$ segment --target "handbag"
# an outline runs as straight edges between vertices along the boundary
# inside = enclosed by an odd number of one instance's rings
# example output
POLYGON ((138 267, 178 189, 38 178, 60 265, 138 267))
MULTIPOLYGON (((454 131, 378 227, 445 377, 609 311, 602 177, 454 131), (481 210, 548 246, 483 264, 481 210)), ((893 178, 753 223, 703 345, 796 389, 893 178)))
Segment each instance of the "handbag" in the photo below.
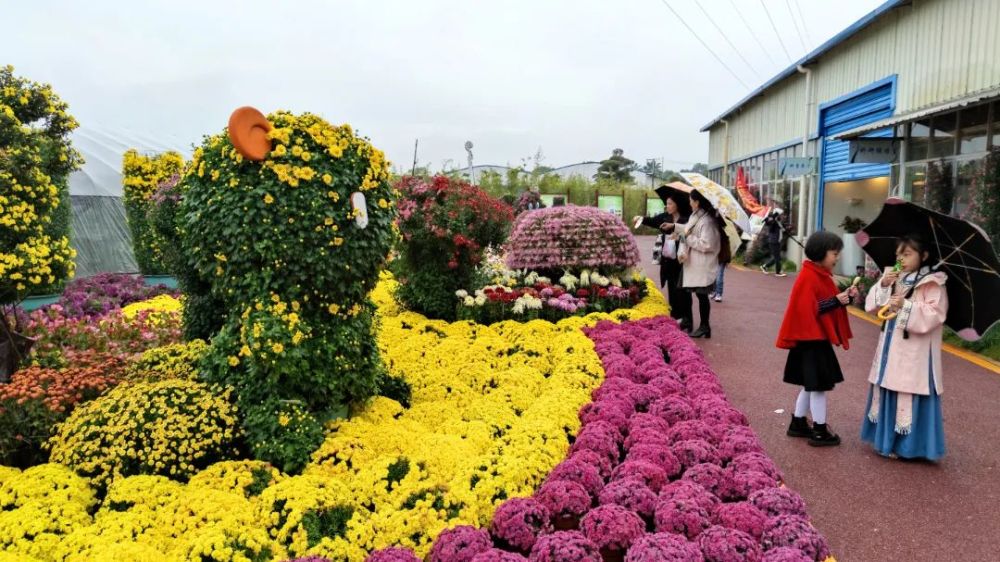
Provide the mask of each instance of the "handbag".
POLYGON ((653 246, 652 257, 652 263, 656 265, 660 264, 663 246, 664 246, 665 236, 664 234, 659 234, 656 239, 653 246))
POLYGON ((663 258, 672 259, 677 260, 677 241, 673 239, 669 239, 665 241, 661 254, 663 258))

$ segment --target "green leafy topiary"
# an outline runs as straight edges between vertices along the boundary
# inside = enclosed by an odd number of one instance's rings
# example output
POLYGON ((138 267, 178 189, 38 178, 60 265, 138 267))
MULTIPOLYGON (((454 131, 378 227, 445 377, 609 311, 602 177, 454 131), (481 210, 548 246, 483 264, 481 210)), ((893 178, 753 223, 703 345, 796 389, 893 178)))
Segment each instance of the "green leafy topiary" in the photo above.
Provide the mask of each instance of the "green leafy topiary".
POLYGON ((374 287, 394 239, 395 200, 384 155, 347 125, 333 126, 315 115, 280 112, 270 115, 272 149, 262 161, 247 161, 234 147, 228 134, 211 135, 195 152, 193 161, 180 183, 179 205, 174 220, 185 260, 186 287, 194 287, 196 298, 188 301, 190 334, 207 332, 223 318, 223 323, 200 369, 207 380, 235 387, 249 446, 255 456, 290 472, 299 471, 321 439, 321 424, 352 403, 374 395, 382 369, 372 333, 373 308, 366 296, 374 287), (280 425, 289 403, 298 404, 293 418, 306 417, 295 424, 280 425), (355 199, 364 198, 364 203, 356 207, 355 199))

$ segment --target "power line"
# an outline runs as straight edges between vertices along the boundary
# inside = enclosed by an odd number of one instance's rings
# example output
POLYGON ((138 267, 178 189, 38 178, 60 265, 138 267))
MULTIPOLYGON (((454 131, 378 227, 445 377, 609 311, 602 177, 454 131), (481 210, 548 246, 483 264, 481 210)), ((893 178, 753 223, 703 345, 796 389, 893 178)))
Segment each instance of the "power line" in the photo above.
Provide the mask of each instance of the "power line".
POLYGON ((699 0, 695 0, 695 3, 712 25, 719 33, 727 43, 736 53, 746 66, 759 78, 760 74, 743 55, 740 50, 736 47, 711 16, 703 7, 699 0))
POLYGON ((801 9, 801 5, 799 1, 795 0, 795 4, 802 26, 803 31, 805 34, 807 40, 811 45, 812 43, 811 37, 808 30, 806 26, 806 19, 805 19, 801 9))
POLYGON ((707 44, 666 0, 660 0, 675 16, 714 58, 742 85, 749 90, 751 87, 738 76, 707 44))
POLYGON ((802 45, 804 51, 808 52, 808 48, 801 30, 800 29, 798 20, 794 12, 791 4, 791 0, 786 0, 786 5, 792 19, 794 27, 802 45))
MULTIPOLYGON (((770 61, 773 66, 778 64, 770 54, 770 50, 762 43, 757 33, 750 29, 750 34, 755 41, 770 61)), ((735 0, 729 0, 733 8, 740 17, 741 20, 746 23, 748 18, 740 11, 735 0)))
POLYGON ((765 0, 759 0, 765 12, 773 30, 783 50, 791 63, 792 59, 793 60, 787 48, 784 43, 771 15, 764 1, 765 0))

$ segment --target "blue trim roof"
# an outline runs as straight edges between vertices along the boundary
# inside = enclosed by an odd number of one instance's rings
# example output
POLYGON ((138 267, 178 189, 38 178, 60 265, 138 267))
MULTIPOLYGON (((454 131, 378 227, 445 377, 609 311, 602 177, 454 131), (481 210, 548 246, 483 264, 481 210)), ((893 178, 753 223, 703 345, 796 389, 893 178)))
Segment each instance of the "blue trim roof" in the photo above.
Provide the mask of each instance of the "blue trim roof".
POLYGON ((733 106, 700 129, 700 132, 706 132, 721 121, 738 110, 749 101, 759 96, 774 85, 797 72, 797 68, 800 64, 804 66, 814 62, 821 56, 839 44, 845 41, 871 24, 882 16, 903 5, 910 4, 912 0, 889 0, 848 27, 796 62, 756 89, 733 106))

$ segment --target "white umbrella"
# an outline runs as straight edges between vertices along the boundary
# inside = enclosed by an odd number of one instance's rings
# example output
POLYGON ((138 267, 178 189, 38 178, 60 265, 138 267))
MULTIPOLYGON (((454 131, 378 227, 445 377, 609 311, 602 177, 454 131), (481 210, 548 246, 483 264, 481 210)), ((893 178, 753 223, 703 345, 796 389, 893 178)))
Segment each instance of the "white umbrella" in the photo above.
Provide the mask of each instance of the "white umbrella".
POLYGON ((680 174, 693 188, 706 198, 719 213, 725 218, 739 226, 745 232, 750 232, 750 218, 730 191, 700 174, 684 172, 680 174))

